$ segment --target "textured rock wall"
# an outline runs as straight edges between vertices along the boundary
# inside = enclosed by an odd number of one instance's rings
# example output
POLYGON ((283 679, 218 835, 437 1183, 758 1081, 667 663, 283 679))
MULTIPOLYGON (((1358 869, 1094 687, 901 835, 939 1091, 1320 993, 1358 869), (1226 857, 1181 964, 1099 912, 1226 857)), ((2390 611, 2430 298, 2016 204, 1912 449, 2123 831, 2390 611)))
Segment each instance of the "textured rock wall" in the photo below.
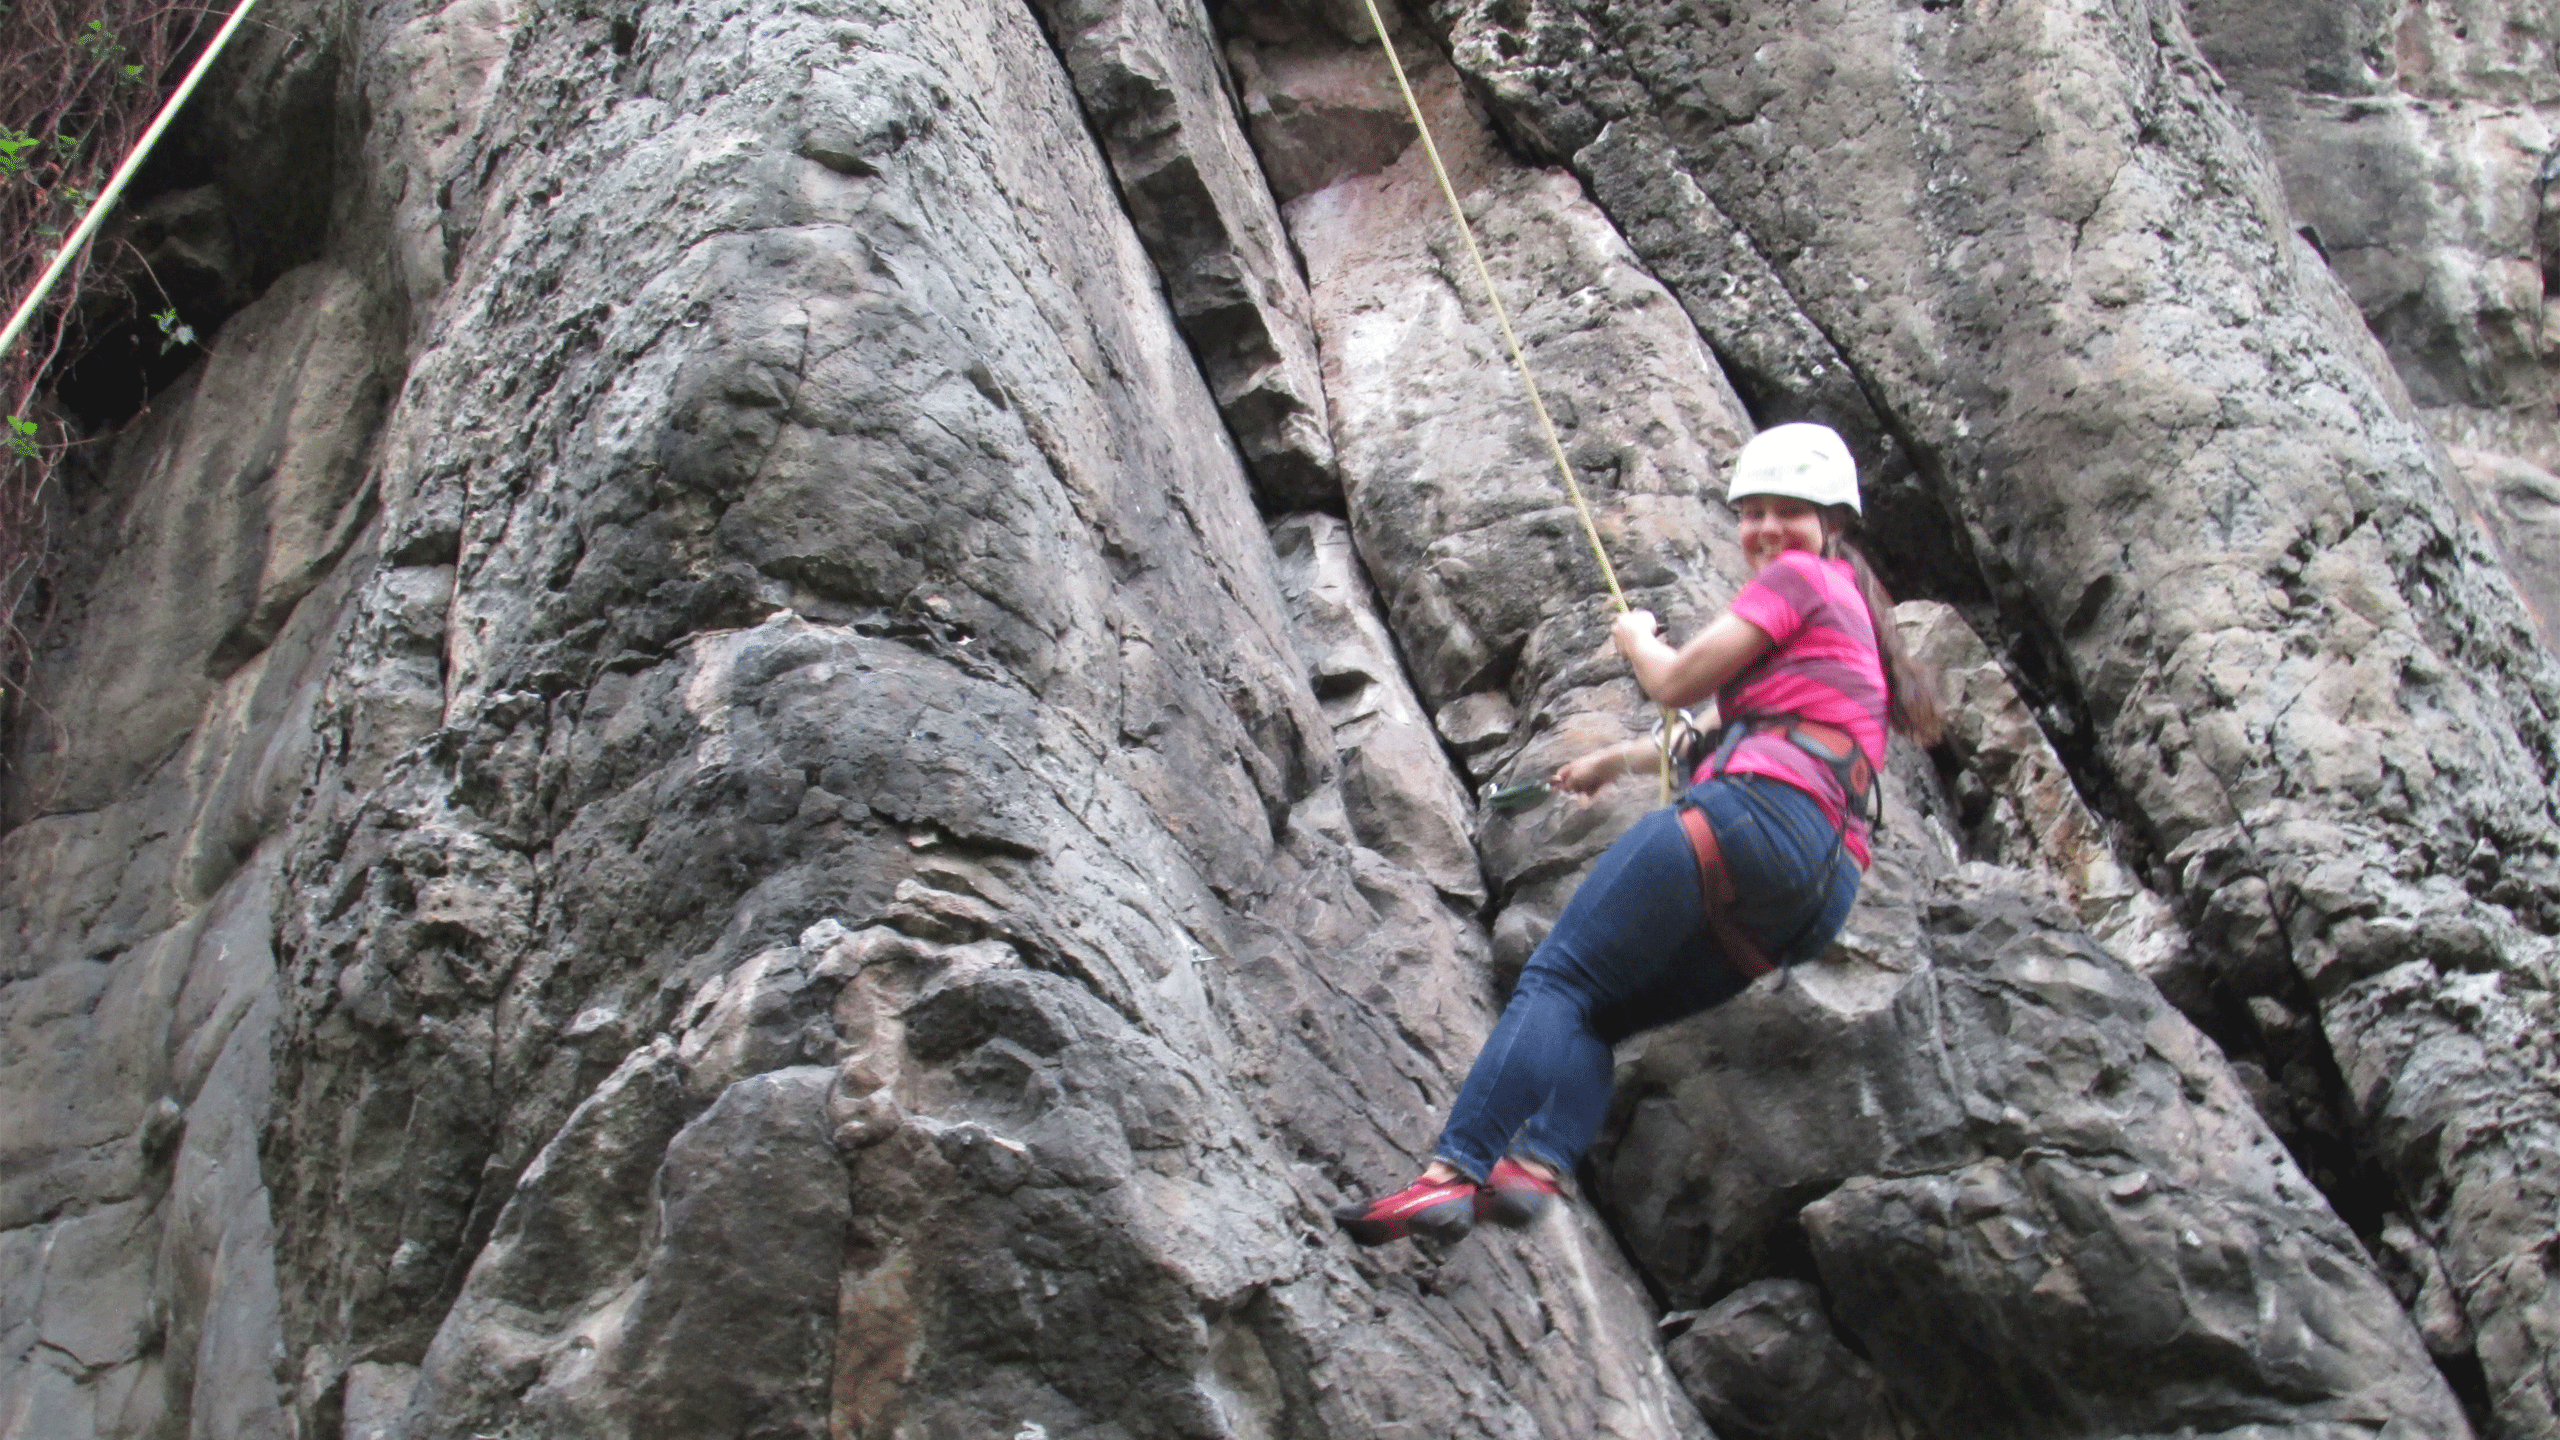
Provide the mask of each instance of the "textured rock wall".
POLYGON ((2540 6, 2234 6, 2206 3, 2192 7, 2199 43, 2266 131, 2296 220, 2348 289, 2435 433, 2450 447, 2465 503, 2489 530, 2549 641, 2560 632, 2560 479, 2560 395, 2553 388, 2552 278, 2560 273, 2560 212, 2550 194, 2560 82, 2552 64, 2552 17, 2540 6))
POLYGON ((66 532, 79 564, 10 729, 0 911, 0 1435, 1707 1436, 2555 1435, 2550 1276, 2555 677, 2437 439, 2458 409, 2524 464, 2541 352, 2478 316, 2519 241, 2432 217, 2499 210, 2513 175, 2445 169, 2423 241, 2319 217, 2281 102, 2396 25, 2405 128, 2455 103, 2535 113, 2538 13, 2238 21, 2163 4, 1441 4, 1390 19, 1631 596, 1685 631, 1743 580, 1716 481, 1756 422, 1830 419, 1867 458, 1878 552, 1962 711, 1938 753, 1897 752, 1877 869, 1831 957, 1624 1052, 1620 1104, 1576 1206, 1529 1237, 1359 1252, 1322 1210, 1411 1171, 1515 968, 1645 788, 1496 818, 1471 796, 1649 721, 1605 644, 1598 585, 1359 4, 1140 0, 562 8, 410 2, 285 12, 220 87, 208 193, 274 216, 311 184, 235 139, 290 112, 334 199, 189 373, 103 451, 66 532))

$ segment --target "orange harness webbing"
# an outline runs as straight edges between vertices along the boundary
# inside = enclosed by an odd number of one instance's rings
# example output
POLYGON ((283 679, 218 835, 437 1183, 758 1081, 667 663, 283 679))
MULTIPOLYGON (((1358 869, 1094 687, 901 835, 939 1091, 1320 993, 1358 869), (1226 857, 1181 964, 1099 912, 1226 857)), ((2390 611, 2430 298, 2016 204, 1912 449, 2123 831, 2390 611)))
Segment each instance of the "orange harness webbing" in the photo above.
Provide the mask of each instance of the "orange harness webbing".
POLYGON ((1706 918, 1729 962, 1748 980, 1756 980, 1776 968, 1732 917, 1733 886, 1712 827, 1702 810, 1695 805, 1681 804, 1677 813, 1697 862, 1706 918))
MULTIPOLYGON (((1677 814, 1697 864, 1707 922, 1731 964, 1748 980, 1754 981, 1778 968, 1732 917, 1735 891, 1711 823, 1698 805, 1681 802, 1677 814)), ((1739 733, 1784 728, 1790 740, 1822 759, 1842 781, 1848 810, 1864 814, 1875 775, 1861 748, 1844 729, 1788 716, 1738 723, 1739 733)), ((1732 747, 1729 742, 1714 759, 1718 771, 1732 747)))

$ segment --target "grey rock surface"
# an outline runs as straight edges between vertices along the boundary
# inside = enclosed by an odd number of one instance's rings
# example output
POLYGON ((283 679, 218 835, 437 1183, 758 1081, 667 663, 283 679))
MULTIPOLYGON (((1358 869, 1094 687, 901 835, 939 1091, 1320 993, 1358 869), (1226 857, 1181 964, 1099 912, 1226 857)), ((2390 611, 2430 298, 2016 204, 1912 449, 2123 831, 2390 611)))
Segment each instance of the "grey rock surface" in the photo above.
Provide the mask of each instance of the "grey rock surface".
POLYGON ((2495 544, 2547 644, 2560 634, 2560 552, 2560 479, 2542 461, 2560 457, 2560 444, 2507 441, 2503 449, 2452 448, 2450 453, 2495 544), (2542 458, 2529 460, 2516 452, 2521 449, 2542 458))
POLYGON ((2458 498, 2488 530, 2533 611, 2546 644, 2560 647, 2560 575, 2553 574, 2552 493, 2535 475, 2560 465, 2560 398, 2552 370, 2560 345, 2550 289, 2560 225, 2551 190, 2560 80, 2553 67, 2554 19, 2543 5, 2231 5, 2209 0, 2189 8, 2199 44, 2266 132, 2295 220, 2345 285, 2436 435, 2457 451, 2458 498))
MULTIPOLYGON (((2199 984, 2187 938, 2162 901, 2131 872, 2115 835, 2082 797, 2065 763, 2000 664, 1954 609, 1939 602, 1909 600, 1896 608, 1902 642, 1935 675, 1948 716, 1943 744, 1955 766, 1952 793, 1963 853, 1972 858, 2039 869, 2055 877, 2060 897, 2092 935, 2174 997, 2194 997, 2199 984)), ((2186 1008, 2202 1008, 2202 998, 2190 998, 2186 1008)))
POLYGON ((1888 949, 1900 972, 1847 952, 1710 1015, 1649 1037, 1621 1069, 1622 1122, 1606 1155, 1606 1198, 1635 1256, 1676 1303, 1700 1303, 1746 1281, 1819 1276, 1839 1322, 1925 1433, 2104 1435, 2131 1420, 2163 1434, 2228 1418, 2401 1425, 2414 1434, 2470 1434, 2461 1408, 2380 1274, 2264 1122, 2216 1049, 2128 967, 2078 933, 2071 914, 2009 873, 1978 863, 1913 883, 1907 870, 1880 864, 1852 924, 1853 942, 1917 913, 1910 935, 1888 949))
POLYGON ((1471 832, 1472 804, 1442 748, 1441 735, 1412 692, 1345 523, 1327 514, 1292 515, 1271 528, 1275 567, 1307 676, 1332 729, 1349 834, 1356 842, 1426 877, 1439 891, 1475 910, 1488 898, 1471 832))
POLYGON ((1083 107, 1112 165, 1128 214, 1165 284, 1167 295, 1266 508, 1277 512, 1339 503, 1340 488, 1303 276, 1287 246, 1272 191, 1244 134, 1209 14, 1197 0, 1041 0, 1038 9, 1061 51, 1083 107))
POLYGON ((1970 1140, 1904 1119, 1896 1141, 1939 1151, 1927 1169, 1888 1162, 1802 1212, 1816 1262, 1848 1322, 1933 1432, 2082 1433, 2257 1423, 2398 1425, 2413 1434, 2465 1435, 2470 1428, 2348 1230, 2333 1216, 2219 1065, 2210 1044, 2093 947, 2047 932, 2019 911, 1957 898, 1929 906, 1933 976, 1898 997, 1893 1014, 1910 1083, 1896 1083, 1888 1065, 1864 1066, 1888 1115, 1907 1105, 1938 1111, 1970 1140), (1946 1362, 1987 1352, 2014 1357, 1986 1387, 1946 1362))
POLYGON ((2206 0, 2189 11, 2197 43, 2265 130, 2293 212, 2370 321, 2418 403, 2427 408, 2548 411, 2552 395, 2542 332, 2541 173, 2560 81, 2552 72, 2548 19, 2533 7, 2420 6, 2395 3, 2237 6, 2206 0))
POLYGON ((273 1113, 274 925, 283 861, 280 833, 311 755, 308 719, 335 653, 327 628, 347 588, 335 565, 363 511, 358 480, 387 365, 367 287, 341 269, 294 270, 232 321, 214 355, 125 436, 73 517, 72 542, 107 561, 69 592, 36 670, 42 697, 13 727, 11 827, 0 841, 0 1013, 9 1040, 0 1053, 0 1250, 8 1270, 0 1367, 0 1427, 13 1434, 287 1433, 273 1370, 282 1327, 261 1143, 273 1113))
POLYGON ((1067 0, 533 9, 497 0, 278 10, 210 108, 180 209, 223 237, 239 299, 197 367, 91 453, 62 531, 71 571, 8 732, 0 868, 0 1434, 38 1436, 1548 1437, 1899 1436, 2554 1437, 2550 1006, 2557 680, 2457 487, 2465 478, 2530 592, 2535 355, 2519 353, 2512 192, 2553 31, 2530 6, 2268 12, 2193 40, 2174 5, 1441 5, 1389 17, 1630 598, 1685 636, 1743 582, 1721 470, 1756 423, 1829 418, 1866 463, 1874 548, 1959 709, 1943 747, 1894 746, 1878 862, 1833 953, 1622 1052, 1620 1107, 1570 1206, 1527 1235, 1359 1251, 1324 1214, 1417 1168, 1501 991, 1646 786, 1491 817, 1471 797, 1651 723, 1605 640, 1607 601, 1358 1, 1067 0), (2247 64, 2314 67, 2394 25, 2398 155, 2432 155, 2422 250, 2369 268, 2427 301, 2396 331, 2313 250, 2247 64), (2402 376, 2418 353, 2455 355, 2459 405, 2402 376))
POLYGON ((1766 1279, 1740 1287, 1707 1310, 1665 1316, 1665 1328, 1682 1327, 1664 1347, 1671 1366, 1725 1440, 1815 1440, 1883 1440, 1903 1434, 1907 1426, 1874 1370, 1841 1342, 1824 1310, 1821 1290, 1803 1281, 1766 1279))

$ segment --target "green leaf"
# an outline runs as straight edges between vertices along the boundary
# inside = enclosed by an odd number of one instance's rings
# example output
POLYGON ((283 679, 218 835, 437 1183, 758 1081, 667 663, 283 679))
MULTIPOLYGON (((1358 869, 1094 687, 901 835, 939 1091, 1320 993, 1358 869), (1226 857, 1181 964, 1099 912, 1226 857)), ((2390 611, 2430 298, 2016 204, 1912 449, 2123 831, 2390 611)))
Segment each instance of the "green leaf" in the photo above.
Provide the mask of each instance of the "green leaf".
POLYGON ((162 355, 181 345, 196 345, 197 337, 191 326, 182 321, 173 305, 151 316, 165 337, 161 350, 162 355))

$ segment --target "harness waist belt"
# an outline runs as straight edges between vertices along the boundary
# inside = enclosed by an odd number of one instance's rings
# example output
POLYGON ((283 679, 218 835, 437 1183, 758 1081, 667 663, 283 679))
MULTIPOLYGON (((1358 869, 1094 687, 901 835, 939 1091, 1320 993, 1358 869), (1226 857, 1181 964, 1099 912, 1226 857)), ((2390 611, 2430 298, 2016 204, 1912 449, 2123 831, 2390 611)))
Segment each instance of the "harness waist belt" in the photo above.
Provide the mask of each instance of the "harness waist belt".
POLYGON ((1820 742, 1826 753, 1825 757, 1836 763, 1840 759, 1863 754, 1853 736, 1844 728, 1795 717, 1773 717, 1753 722, 1755 731, 1778 730, 1790 732, 1790 736, 1808 736, 1820 742))
POLYGON ((1776 732, 1827 768, 1843 791, 1843 837, 1847 819, 1854 818, 1873 826, 1876 822, 1874 784, 1876 777, 1874 766, 1853 735, 1843 728, 1789 714, 1741 717, 1729 724, 1711 762, 1711 773, 1720 776, 1743 739, 1755 735, 1776 732))

